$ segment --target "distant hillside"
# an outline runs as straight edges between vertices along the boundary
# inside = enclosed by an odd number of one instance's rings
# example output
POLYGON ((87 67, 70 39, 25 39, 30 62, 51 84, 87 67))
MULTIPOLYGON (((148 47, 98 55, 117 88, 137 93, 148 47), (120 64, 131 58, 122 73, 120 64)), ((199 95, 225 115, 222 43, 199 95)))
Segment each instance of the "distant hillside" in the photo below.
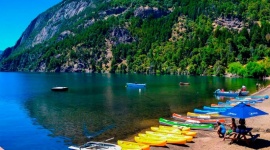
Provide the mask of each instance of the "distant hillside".
POLYGON ((270 70, 267 64, 270 53, 270 3, 266 1, 246 0, 228 0, 220 1, 216 0, 208 1, 186 0, 177 1, 173 0, 148 1, 112 0, 108 1, 98 0, 65 0, 36 17, 29 25, 15 45, 5 50, 0 57, 0 71, 58 72, 96 72, 103 73, 107 72, 118 73, 176 74, 203 75, 224 75, 227 71, 241 76, 258 77, 270 74, 270 70))

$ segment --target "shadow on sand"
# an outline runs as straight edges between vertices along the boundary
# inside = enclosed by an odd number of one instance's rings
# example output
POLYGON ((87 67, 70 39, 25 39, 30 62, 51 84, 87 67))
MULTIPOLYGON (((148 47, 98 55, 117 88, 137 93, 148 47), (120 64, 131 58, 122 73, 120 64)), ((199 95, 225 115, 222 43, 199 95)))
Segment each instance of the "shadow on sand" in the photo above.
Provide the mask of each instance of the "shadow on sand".
POLYGON ((269 140, 261 139, 257 139, 257 140, 251 143, 249 144, 251 145, 247 145, 244 141, 241 141, 237 142, 237 144, 243 146, 254 149, 261 149, 269 147, 270 150, 270 142, 269 140))

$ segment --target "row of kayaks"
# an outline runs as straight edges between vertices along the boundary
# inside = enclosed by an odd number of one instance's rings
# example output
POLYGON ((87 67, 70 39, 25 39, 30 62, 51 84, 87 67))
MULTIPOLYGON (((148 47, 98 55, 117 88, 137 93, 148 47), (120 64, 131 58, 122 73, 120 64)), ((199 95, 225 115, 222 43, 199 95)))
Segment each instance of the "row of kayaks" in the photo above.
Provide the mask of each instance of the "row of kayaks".
POLYGON ((119 149, 126 150, 130 149, 137 150, 149 150, 151 145, 152 146, 166 146, 166 144, 173 144, 182 145, 187 143, 188 142, 192 142, 194 137, 196 137, 197 133, 198 132, 190 131, 191 127, 184 127, 178 128, 180 127, 166 126, 160 125, 158 126, 154 126, 150 127, 151 131, 145 131, 145 133, 140 133, 134 137, 134 142, 132 141, 118 140, 116 144, 97 142, 92 141, 85 144, 81 146, 70 146, 69 149, 76 150, 83 150, 96 149, 103 150, 121 150, 119 149))
MULTIPOLYGON (((213 104, 210 106, 205 106, 201 109, 194 108, 194 112, 187 112, 186 117, 176 113, 171 114, 173 120, 169 120, 164 118, 159 118, 159 126, 150 127, 151 131, 145 131, 145 133, 140 133, 134 137, 134 141, 117 140, 117 144, 106 143, 100 142, 89 142, 81 146, 70 146, 69 149, 80 150, 99 149, 105 150, 103 149, 110 150, 131 150, 129 149, 136 150, 150 150, 150 146, 166 146, 166 144, 175 144, 182 145, 188 142, 192 142, 193 138, 196 137, 197 132, 190 130, 213 130, 218 121, 224 124, 226 116, 219 115, 219 113, 224 112, 228 109, 232 108, 235 105, 240 102, 244 102, 251 105, 269 98, 266 96, 255 96, 257 97, 252 97, 238 98, 224 102, 218 102, 218 104, 213 104)), ((138 86, 143 86, 142 84, 138 86)))
POLYGON ((214 130, 214 122, 221 121, 219 122, 224 122, 224 119, 199 119, 184 117, 178 114, 173 113, 172 117, 175 120, 170 120, 163 118, 159 118, 160 126, 154 126, 150 127, 150 131, 145 131, 145 133, 140 133, 134 137, 134 142, 132 141, 118 140, 116 144, 97 142, 92 141, 85 144, 81 146, 70 146, 69 149, 78 150, 97 149, 118 150, 122 149, 126 150, 128 149, 149 150, 151 146, 166 146, 166 144, 175 144, 182 145, 188 142, 192 142, 195 136, 196 138, 197 132, 191 130, 195 129, 196 130, 214 130), (186 122, 189 120, 191 122, 186 122))
POLYGON ((81 146, 70 146, 69 149, 78 150, 97 149, 118 150, 123 149, 121 150, 126 150, 130 149, 135 150, 150 150, 150 146, 166 146, 166 144, 183 145, 187 143, 188 142, 192 142, 194 137, 196 137, 197 133, 191 129, 213 130, 214 126, 213 124, 208 124, 190 123, 178 121, 174 121, 178 119, 180 119, 181 115, 174 113, 173 118, 175 118, 175 120, 168 120, 164 118, 159 118, 159 121, 160 125, 158 126, 152 126, 149 131, 145 131, 144 133, 140 133, 135 136, 133 141, 118 140, 116 144, 97 142, 89 142, 81 146))
POLYGON ((225 122, 225 119, 204 119, 194 118, 182 116, 180 114, 174 113, 173 112, 172 117, 175 120, 170 120, 163 118, 159 118, 159 124, 161 124, 157 127, 150 127, 151 131, 145 131, 145 133, 140 133, 134 137, 135 142, 126 141, 120 140, 118 140, 117 144, 123 149, 135 149, 133 148, 142 149, 148 149, 150 148, 146 145, 153 146, 166 146, 166 144, 179 144, 181 145, 186 143, 187 142, 192 142, 194 137, 196 137, 197 133, 197 132, 190 130, 213 130, 217 121, 221 122, 225 122))
POLYGON ((216 104, 211 104, 211 106, 205 106, 201 109, 195 108, 193 112, 194 113, 190 112, 189 111, 187 115, 190 117, 195 117, 212 118, 221 118, 226 117, 221 115, 220 114, 233 107, 240 103, 244 103, 248 105, 254 105, 257 103, 261 103, 266 99, 268 99, 268 95, 264 95, 266 96, 252 96, 238 97, 228 100, 224 102, 219 102, 216 104))
POLYGON ((187 143, 188 142, 192 142, 194 137, 196 137, 197 132, 192 131, 191 132, 189 127, 180 128, 176 127, 159 125, 160 126, 156 126, 150 127, 151 131, 145 131, 145 133, 140 133, 134 137, 135 142, 125 141, 122 140, 118 140, 117 144, 123 149, 132 149, 136 148, 140 149, 149 149, 150 146, 166 146, 166 144, 173 144, 182 145, 187 143))

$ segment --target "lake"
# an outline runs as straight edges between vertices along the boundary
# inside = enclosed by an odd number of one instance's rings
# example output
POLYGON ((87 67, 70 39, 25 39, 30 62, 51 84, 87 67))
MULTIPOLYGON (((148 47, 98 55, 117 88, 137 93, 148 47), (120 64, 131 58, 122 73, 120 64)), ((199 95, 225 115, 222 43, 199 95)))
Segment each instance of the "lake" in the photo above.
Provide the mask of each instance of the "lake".
POLYGON ((24 73, 0 72, 0 146, 7 150, 18 149, 50 149, 54 150, 65 149, 70 145, 84 143, 90 140, 102 141, 114 137, 113 142, 125 138, 151 126, 158 125, 158 119, 161 117, 169 119, 173 113, 185 114, 195 108, 201 108, 205 105, 218 102, 213 93, 216 89, 235 90, 240 89, 244 84, 250 92, 256 92, 256 82, 266 86, 270 82, 256 79, 240 78, 209 77, 201 76, 177 76, 171 75, 157 76, 153 75, 99 74, 71 73, 24 73), (128 88, 124 87, 127 82, 147 83, 146 88, 140 89, 128 88), (55 92, 50 89, 55 86, 66 86, 70 89, 65 92, 55 92), (179 85, 179 82, 189 82, 191 85, 179 85))

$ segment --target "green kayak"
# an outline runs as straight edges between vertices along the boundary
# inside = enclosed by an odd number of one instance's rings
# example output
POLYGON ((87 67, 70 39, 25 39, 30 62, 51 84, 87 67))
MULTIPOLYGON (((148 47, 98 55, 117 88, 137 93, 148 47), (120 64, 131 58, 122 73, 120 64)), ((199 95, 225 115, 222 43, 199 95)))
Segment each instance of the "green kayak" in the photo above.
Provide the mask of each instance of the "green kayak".
POLYGON ((212 124, 204 124, 192 123, 188 123, 173 121, 162 118, 159 118, 159 123, 163 125, 173 126, 182 127, 190 127, 190 129, 207 130, 212 130, 214 129, 214 125, 212 124))

